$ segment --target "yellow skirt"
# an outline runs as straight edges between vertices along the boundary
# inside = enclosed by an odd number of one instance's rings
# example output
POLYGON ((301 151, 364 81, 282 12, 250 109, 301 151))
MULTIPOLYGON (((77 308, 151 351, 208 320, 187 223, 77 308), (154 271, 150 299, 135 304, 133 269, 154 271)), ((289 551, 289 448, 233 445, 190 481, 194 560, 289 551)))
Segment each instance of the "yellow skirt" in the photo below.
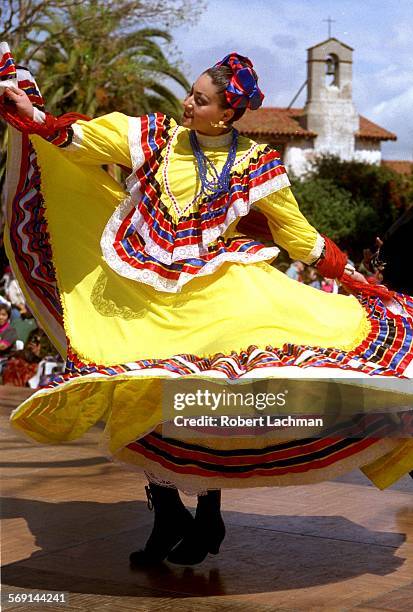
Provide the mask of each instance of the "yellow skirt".
MULTIPOLYGON (((389 340, 380 353, 373 348, 379 341, 384 315, 370 304, 361 304, 355 297, 327 294, 292 280, 266 263, 244 264, 224 263, 214 274, 190 281, 178 294, 163 293, 147 285, 117 275, 101 258, 100 238, 108 219, 126 193, 101 168, 75 165, 58 150, 34 136, 34 153, 25 140, 14 140, 23 160, 36 157, 39 184, 33 188, 42 204, 41 230, 50 252, 55 276, 50 282, 60 301, 60 316, 52 312, 52 302, 27 273, 28 257, 36 244, 19 242, 25 221, 21 212, 27 213, 27 198, 22 191, 22 176, 10 176, 8 222, 11 238, 7 241, 8 255, 30 306, 60 351, 68 358, 68 373, 34 395, 13 413, 12 423, 40 442, 57 442, 77 438, 99 420, 107 421, 105 441, 110 456, 146 470, 187 489, 288 484, 320 481, 356 467, 371 464, 366 470, 379 486, 386 486, 413 467, 413 443, 386 438, 370 443, 349 442, 344 450, 327 436, 321 452, 319 440, 282 442, 270 433, 255 441, 235 436, 224 439, 212 436, 206 440, 163 440, 160 434, 162 381, 170 377, 233 378, 275 377, 298 377, 307 369, 315 377, 323 371, 354 370, 367 377, 381 373, 401 375, 410 362, 411 340, 406 339, 406 330, 411 323, 411 306, 406 301, 404 315, 389 316, 404 341, 401 355, 400 340, 389 340), (285 444, 289 444, 290 466, 285 466, 285 444), (235 449, 238 460, 229 461, 235 449)), ((27 163, 20 166, 27 174, 27 163)))

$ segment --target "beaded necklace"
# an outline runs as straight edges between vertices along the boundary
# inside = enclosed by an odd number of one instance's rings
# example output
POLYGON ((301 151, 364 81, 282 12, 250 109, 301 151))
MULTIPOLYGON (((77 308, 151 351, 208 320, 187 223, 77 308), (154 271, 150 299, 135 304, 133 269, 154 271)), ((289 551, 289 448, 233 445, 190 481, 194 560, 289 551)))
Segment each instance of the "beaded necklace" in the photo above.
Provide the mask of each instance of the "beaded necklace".
POLYGON ((230 176, 231 170, 235 160, 238 142, 238 131, 233 128, 232 135, 232 140, 227 159, 220 174, 213 163, 205 154, 200 145, 197 137, 195 131, 191 130, 189 136, 192 149, 198 165, 198 172, 201 184, 201 189, 196 199, 205 193, 210 203, 229 190, 230 176), (212 178, 208 179, 208 171, 212 178))

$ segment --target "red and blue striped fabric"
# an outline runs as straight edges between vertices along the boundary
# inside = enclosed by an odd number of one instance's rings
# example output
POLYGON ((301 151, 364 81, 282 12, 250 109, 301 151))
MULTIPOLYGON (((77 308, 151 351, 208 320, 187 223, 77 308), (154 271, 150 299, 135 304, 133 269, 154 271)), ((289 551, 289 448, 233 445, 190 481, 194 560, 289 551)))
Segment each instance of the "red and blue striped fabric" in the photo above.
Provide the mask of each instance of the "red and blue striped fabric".
MULTIPOLYGON (((141 118, 141 145, 145 161, 135 172, 135 179, 140 191, 139 197, 125 215, 116 230, 113 247, 121 263, 137 270, 149 269, 161 279, 177 282, 182 274, 196 275, 202 272, 203 268, 219 256, 224 259, 224 254, 248 253, 257 255, 266 248, 262 243, 246 238, 225 241, 222 235, 229 224, 228 218, 231 212, 243 208, 243 215, 249 211, 251 190, 261 188, 282 175, 286 180, 286 171, 278 152, 268 147, 252 147, 247 165, 240 170, 236 165, 231 174, 229 192, 210 203, 207 197, 200 199, 196 212, 183 215, 177 219, 169 211, 168 207, 162 200, 162 189, 155 177, 162 161, 166 164, 166 157, 161 154, 174 135, 177 129, 164 114, 156 113, 141 118), (142 238, 141 224, 145 226, 150 242, 158 248, 156 256, 148 247, 147 240, 142 238), (184 253, 191 247, 190 255, 176 256, 177 249, 184 253)), ((238 216, 238 212, 233 212, 232 221, 238 216)))
MULTIPOLYGON (((43 305, 58 326, 63 330, 62 311, 53 263, 52 252, 41 185, 41 179, 35 151, 27 135, 23 133, 17 145, 20 167, 12 167, 13 172, 19 173, 8 216, 10 245, 13 252, 14 266, 16 266, 24 284, 43 305)), ((0 79, 4 81, 13 78, 17 79, 17 86, 26 92, 33 105, 42 111, 44 107, 44 102, 36 83, 27 69, 16 65, 6 43, 0 43, 1 58, 0 63, 0 79)))
POLYGON ((385 308, 380 298, 364 298, 362 302, 370 324, 370 331, 365 340, 352 351, 344 351, 340 349, 288 344, 280 348, 275 348, 269 345, 264 350, 252 345, 239 353, 233 352, 229 355, 217 354, 211 357, 200 357, 192 354, 176 355, 166 359, 147 359, 109 366, 83 362, 69 346, 68 350, 67 373, 56 376, 47 388, 52 388, 77 377, 96 373, 111 377, 121 373, 147 369, 161 369, 182 376, 214 371, 230 379, 235 379, 245 376, 253 377, 253 371, 258 369, 291 366, 325 368, 330 368, 334 377, 334 369, 344 369, 370 375, 403 377, 403 373, 413 359, 413 335, 410 321, 413 314, 413 298, 397 293, 397 299, 403 306, 408 316, 394 314, 385 308))
POLYGON ((0 43, 0 81, 8 80, 17 78, 15 62, 9 50, 7 45, 4 43, 0 43))

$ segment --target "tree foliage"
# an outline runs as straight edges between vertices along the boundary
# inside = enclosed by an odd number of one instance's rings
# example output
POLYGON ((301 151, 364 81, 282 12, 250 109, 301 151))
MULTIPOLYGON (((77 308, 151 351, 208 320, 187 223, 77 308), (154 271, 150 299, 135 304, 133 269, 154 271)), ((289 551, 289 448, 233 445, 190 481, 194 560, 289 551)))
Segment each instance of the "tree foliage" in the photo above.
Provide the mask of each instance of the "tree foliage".
MULTIPOLYGON (((5 40, 12 40, 15 48, 24 43, 40 42, 33 36, 37 31, 37 27, 40 22, 46 23, 51 14, 61 14, 70 9, 78 7, 101 7, 108 13, 118 15, 120 28, 125 31, 155 24, 159 27, 169 29, 181 24, 195 21, 205 6, 204 0, 144 0, 0 0, 2 30, 5 40)), ((27 59, 31 59, 30 55, 27 59)))
POLYGON ((293 185, 294 192, 303 213, 320 232, 327 235, 336 242, 347 243, 357 232, 359 227, 363 224, 371 222, 371 210, 364 202, 355 200, 347 190, 337 186, 333 179, 320 178, 316 177, 311 180, 295 181, 293 185))
POLYGON ((302 211, 317 229, 339 243, 341 247, 347 249, 353 258, 360 259, 363 249, 374 244, 375 236, 382 236, 388 228, 409 206, 413 205, 413 178, 400 175, 385 167, 354 161, 344 161, 335 156, 326 155, 318 157, 307 174, 300 179, 294 179, 293 188, 302 211))
MULTIPOLYGON (((46 102, 47 110, 57 115, 71 111, 91 116, 97 116, 116 110, 129 115, 139 115, 154 111, 164 112, 177 118, 181 112, 181 103, 171 89, 173 83, 187 90, 189 85, 180 67, 169 30, 183 22, 194 21, 203 9, 203 0, 0 0, 2 32, 3 40, 8 41, 16 62, 29 68, 35 76, 46 102)), ((6 149, 7 132, 4 123, 0 123, 0 141, 2 150, 6 149)), ((3 177, 5 157, 0 161, 0 183, 3 177)))
POLYGON ((155 110, 175 115, 180 112, 180 103, 168 86, 171 80, 186 89, 188 83, 176 62, 166 58, 165 50, 170 57, 175 52, 168 29, 182 21, 195 18, 199 11, 199 3, 188 0, 49 0, 2 0, 4 39, 9 39, 16 60, 33 70, 43 94, 47 99, 48 109, 58 114, 69 110, 94 115, 104 114, 114 109, 133 115, 155 110))

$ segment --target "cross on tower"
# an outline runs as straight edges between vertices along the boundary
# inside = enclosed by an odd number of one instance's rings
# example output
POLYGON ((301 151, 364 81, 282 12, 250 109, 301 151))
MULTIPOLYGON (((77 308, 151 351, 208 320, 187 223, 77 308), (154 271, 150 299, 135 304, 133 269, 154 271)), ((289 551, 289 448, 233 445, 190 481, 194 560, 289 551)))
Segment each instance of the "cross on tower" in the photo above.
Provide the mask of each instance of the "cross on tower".
POLYGON ((327 19, 322 20, 325 22, 328 22, 328 38, 331 38, 331 24, 334 22, 336 22, 336 20, 331 19, 330 15, 327 19))

